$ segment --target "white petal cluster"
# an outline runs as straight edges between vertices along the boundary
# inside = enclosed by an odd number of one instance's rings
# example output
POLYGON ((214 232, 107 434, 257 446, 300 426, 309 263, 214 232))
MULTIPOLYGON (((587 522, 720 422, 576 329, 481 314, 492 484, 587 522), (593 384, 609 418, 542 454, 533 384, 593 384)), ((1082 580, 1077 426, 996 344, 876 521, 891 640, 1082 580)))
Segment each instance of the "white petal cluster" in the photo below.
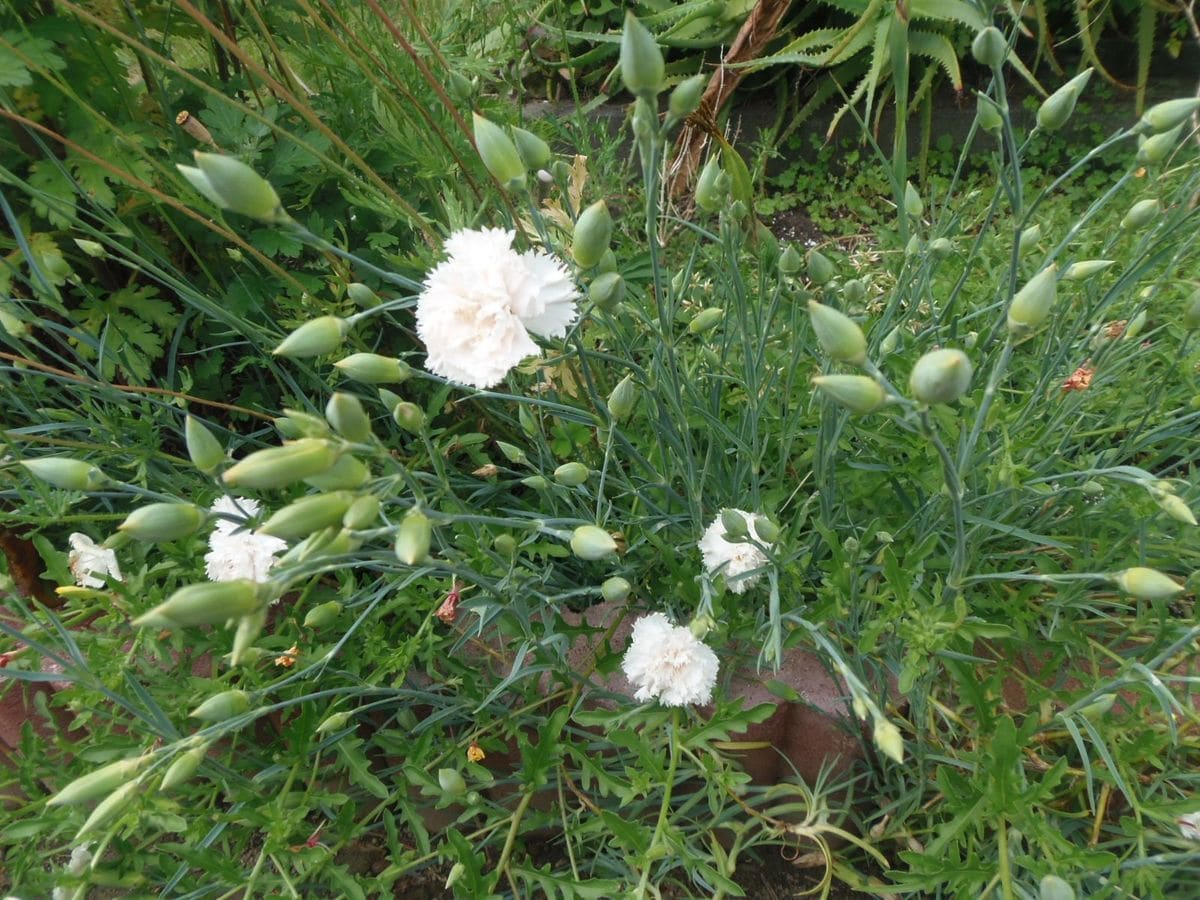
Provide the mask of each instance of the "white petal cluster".
POLYGON ((259 504, 253 499, 222 497, 212 506, 212 512, 225 516, 235 516, 242 521, 232 521, 228 518, 219 518, 209 540, 210 551, 205 555, 207 577, 212 581, 228 581, 246 579, 258 582, 266 582, 270 568, 276 563, 276 555, 287 549, 286 542, 278 538, 244 530, 244 523, 258 514, 259 504))
POLYGON ((81 533, 71 533, 69 539, 68 564, 78 586, 96 589, 105 587, 105 576, 111 576, 114 580, 122 581, 123 577, 114 551, 95 544, 89 536, 81 533))
POLYGON ((545 337, 562 337, 578 314, 575 301, 580 295, 561 261, 541 251, 531 250, 520 254, 512 248, 514 231, 493 228, 456 231, 446 242, 447 258, 429 274, 416 306, 416 329, 427 350, 426 369, 449 380, 479 388, 493 387, 521 360, 539 351, 529 332, 545 337))
POLYGON ((1176 821, 1182 835, 1185 839, 1200 842, 1200 809, 1192 812, 1179 816, 1176 821))
MULTIPOLYGON (((706 530, 698 545, 701 551, 705 568, 709 575, 724 574, 728 588, 734 593, 741 594, 760 579, 762 573, 746 576, 747 572, 767 566, 768 558, 759 547, 748 541, 734 542, 724 539, 725 529, 719 514, 706 530)), ((745 511, 736 509, 731 511, 740 514, 746 521, 758 543, 770 548, 771 543, 758 536, 757 522, 765 517, 745 511)))
POLYGON ((626 677, 637 688, 634 698, 640 701, 656 699, 665 706, 681 706, 710 703, 719 666, 718 658, 711 648, 695 637, 689 628, 675 625, 661 612, 639 618, 634 624, 631 639, 622 661, 622 669, 626 677))

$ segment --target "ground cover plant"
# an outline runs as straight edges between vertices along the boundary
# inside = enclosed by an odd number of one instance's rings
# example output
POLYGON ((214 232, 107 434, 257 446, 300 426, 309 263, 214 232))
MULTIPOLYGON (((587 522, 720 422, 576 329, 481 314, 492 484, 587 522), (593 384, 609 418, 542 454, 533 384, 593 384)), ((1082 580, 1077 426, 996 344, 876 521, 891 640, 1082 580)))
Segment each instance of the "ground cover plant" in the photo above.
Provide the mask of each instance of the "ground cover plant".
MULTIPOLYGON (((212 317, 170 342, 244 341, 256 382, 230 410, 220 372, 181 386, 158 358, 124 372, 162 378, 164 393, 104 365, 110 332, 39 282, 47 260, 27 238, 39 214, 14 207, 4 380, 6 534, 35 548, 33 586, 11 555, 3 663, 6 693, 30 698, 5 771, 5 886, 18 896, 85 896, 92 887, 175 896, 341 895, 576 896, 741 896, 760 860, 782 856, 815 866, 817 888, 927 896, 1176 896, 1194 890, 1198 866, 1195 500, 1198 294, 1196 100, 1160 104, 1066 163, 1028 166, 1090 88, 1085 71, 1037 106, 1036 127, 1018 131, 1006 99, 1004 35, 985 30, 973 52, 994 76, 955 165, 923 181, 911 170, 902 109, 893 145, 864 156, 885 186, 865 239, 806 250, 773 237, 744 159, 731 145, 714 148, 685 211, 662 204, 668 143, 701 96, 703 78, 665 89, 662 54, 648 31, 627 16, 620 51, 632 162, 622 171, 615 148, 545 144, 546 126, 509 127, 499 105, 467 116, 481 193, 429 191, 403 253, 377 253, 354 195, 333 186, 305 194, 248 150, 156 155, 187 206, 219 213, 227 233, 290 249, 312 280, 283 323, 212 317), (836 686, 831 711, 843 758, 801 774, 779 714, 797 715, 822 674, 836 686), (796 659, 821 662, 798 680, 796 659)), ((896 96, 910 96, 903 15, 889 36, 896 96)), ((59 293, 104 301, 112 286, 63 276, 59 293)), ((55 246, 109 234, 66 219, 55 246)))

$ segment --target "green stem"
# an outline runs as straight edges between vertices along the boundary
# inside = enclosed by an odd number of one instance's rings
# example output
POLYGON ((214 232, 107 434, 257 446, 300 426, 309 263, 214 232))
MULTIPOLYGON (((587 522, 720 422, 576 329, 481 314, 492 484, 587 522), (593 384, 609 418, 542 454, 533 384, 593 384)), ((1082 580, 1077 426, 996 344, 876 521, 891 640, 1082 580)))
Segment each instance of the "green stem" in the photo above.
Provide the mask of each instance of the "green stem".
POLYGON ((1014 345, 1010 336, 1004 344, 1001 354, 990 374, 983 397, 969 436, 959 456, 958 465, 960 469, 964 469, 971 459, 976 444, 980 436, 1000 382, 1011 359, 1014 345))
POLYGON ((645 897, 651 871, 653 867, 654 851, 660 840, 667 821, 676 773, 680 756, 677 734, 679 721, 679 712, 676 708, 672 713, 669 737, 670 741, 670 758, 664 793, 651 842, 647 854, 646 862, 635 895, 640 898, 645 897))
POLYGON ((533 797, 533 791, 526 791, 522 796, 516 809, 513 814, 509 830, 495 872, 499 874, 506 871, 512 852, 523 816, 533 797))
POLYGON ((965 571, 966 559, 966 538, 963 514, 963 491, 955 462, 934 428, 927 409, 922 409, 919 415, 923 435, 933 444, 942 462, 944 480, 950 496, 954 524, 955 540, 950 571, 946 586, 947 590, 946 600, 961 592, 961 582, 965 571))
POLYGON ((1001 820, 998 837, 999 874, 1001 882, 1002 895, 1005 900, 1013 900, 1014 894, 1013 890, 1012 875, 1008 849, 1007 821, 1001 820))

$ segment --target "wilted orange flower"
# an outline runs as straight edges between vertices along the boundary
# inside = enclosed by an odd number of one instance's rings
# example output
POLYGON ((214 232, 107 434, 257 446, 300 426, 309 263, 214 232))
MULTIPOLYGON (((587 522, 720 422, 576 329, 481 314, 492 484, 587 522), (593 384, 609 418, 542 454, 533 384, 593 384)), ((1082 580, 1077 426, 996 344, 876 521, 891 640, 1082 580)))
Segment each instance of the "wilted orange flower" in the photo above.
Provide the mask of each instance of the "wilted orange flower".
POLYGON ((299 650, 297 645, 293 645, 292 647, 279 656, 275 658, 275 665, 290 668, 295 665, 299 654, 299 650))
POLYGON ((1063 383, 1062 388, 1063 392, 1067 392, 1075 390, 1081 391, 1085 390, 1089 387, 1095 372, 1095 370, 1089 361, 1078 367, 1063 383))
POLYGON ((461 599, 461 588, 456 582, 434 615, 447 625, 452 625, 455 621, 457 617, 457 607, 461 599))
POLYGON ((480 746, 476 742, 472 741, 467 750, 467 757, 468 761, 474 763, 479 762, 485 759, 486 755, 480 746))
POLYGON ((1124 333, 1128 323, 1127 320, 1115 320, 1107 324, 1105 332, 1105 336, 1110 339, 1119 339, 1124 333))

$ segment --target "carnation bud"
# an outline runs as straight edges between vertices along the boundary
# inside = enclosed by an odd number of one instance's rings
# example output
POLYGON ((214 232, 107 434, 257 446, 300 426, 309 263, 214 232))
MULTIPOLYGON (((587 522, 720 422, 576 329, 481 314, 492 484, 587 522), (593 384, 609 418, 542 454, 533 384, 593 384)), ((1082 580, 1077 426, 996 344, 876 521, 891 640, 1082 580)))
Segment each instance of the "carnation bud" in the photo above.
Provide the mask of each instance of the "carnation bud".
POLYGON ((1015 336, 1024 336, 1030 333, 1045 321, 1057 296, 1057 264, 1051 264, 1032 278, 1017 292, 1009 306, 1007 317, 1008 331, 1015 336))
POLYGON ((1145 139, 1139 148, 1137 155, 1137 161, 1144 164, 1155 165, 1163 161, 1177 145, 1183 128, 1182 123, 1174 128, 1145 139))
POLYGON ((877 716, 874 723, 873 740, 879 750, 897 763, 903 763, 904 757, 904 749, 903 740, 899 730, 895 725, 882 716, 877 716))
POLYGON ((913 234, 906 245, 904 253, 906 257, 912 257, 916 256, 921 252, 922 246, 922 241, 919 235, 913 234))
POLYGON ((550 486, 550 481, 541 475, 533 475, 521 479, 520 483, 529 488, 538 491, 546 491, 550 486))
POLYGON ((763 516, 758 516, 753 521, 752 526, 755 533, 761 542, 768 545, 772 544, 778 539, 780 532, 779 526, 773 520, 763 516))
POLYGON ((1090 498, 1096 498, 1103 495, 1104 491, 1104 487, 1101 483, 1094 480, 1088 480, 1081 485, 1080 489, 1084 496, 1090 498))
POLYGON ((331 436, 332 432, 327 422, 323 418, 304 411, 285 409, 283 416, 274 420, 277 431, 286 439, 291 440, 301 438, 326 438, 331 436))
POLYGON ((259 585, 252 581, 244 579, 220 582, 207 582, 179 588, 164 602, 131 622, 136 627, 150 626, 164 628, 220 623, 252 613, 260 607, 259 585))
POLYGON ((260 635, 265 624, 267 611, 265 606, 260 606, 258 609, 238 619, 231 651, 228 655, 231 666, 239 666, 248 661, 255 642, 260 635))
POLYGON ((600 309, 611 309, 615 307, 624 299, 625 289, 625 282, 622 276, 616 271, 601 274, 590 283, 588 297, 600 309))
POLYGON ((855 305, 860 303, 866 298, 866 288, 863 282, 858 279, 852 279, 845 282, 842 288, 843 297, 846 303, 850 305, 855 305))
POLYGON ((881 342, 879 346, 880 353, 886 356, 894 352, 899 348, 902 336, 902 326, 896 326, 888 332, 888 333, 881 342))
POLYGON ((246 712, 250 707, 250 697, 244 690, 232 689, 217 694, 209 698, 188 715, 193 718, 208 722, 218 722, 223 721, 246 712))
POLYGON ((884 389, 872 378, 861 375, 836 375, 817 376, 812 379, 812 383, 821 391, 851 411, 858 414, 868 414, 877 410, 885 404, 887 398, 884 389))
POLYGON ((724 174, 718 155, 714 154, 709 159, 703 168, 697 180, 694 198, 697 207, 707 212, 718 212, 724 205, 728 191, 720 178, 724 174))
POLYGON ((1073 263, 1067 267, 1062 276, 1063 280, 1072 281, 1085 280, 1113 265, 1116 261, 1096 259, 1097 260, 1084 260, 1073 263))
POLYGON ((1001 109, 996 102, 980 93, 977 97, 977 107, 976 118, 979 123, 980 128, 991 133, 997 132, 1002 128, 1003 118, 1001 109))
POLYGON ((450 799, 458 798, 466 792, 467 787, 463 776, 456 770, 448 768, 443 768, 438 771, 439 785, 443 793, 443 798, 450 799))
POLYGON ((1155 495, 1155 499, 1159 506, 1173 519, 1193 526, 1197 525, 1197 519, 1186 503, 1174 493, 1161 492, 1155 495))
POLYGON ((726 508, 720 511, 720 518, 726 539, 734 541, 747 537, 749 533, 749 527, 745 517, 738 510, 726 508))
POLYGON ((607 409, 613 421, 618 423, 627 419, 632 412, 637 402, 637 392, 632 375, 626 375, 615 387, 607 399, 607 409))
POLYGON ((1095 721, 1104 717, 1113 707, 1117 698, 1116 693, 1106 693, 1099 695, 1095 700, 1079 709, 1078 713, 1088 720, 1095 721))
POLYGON ((841 312, 811 299, 808 304, 811 321, 819 344, 824 352, 833 359, 858 365, 866 360, 866 338, 860 327, 852 320, 841 312))
POLYGON ((330 493, 304 497, 277 511, 258 529, 259 533, 276 537, 289 542, 301 540, 314 532, 340 523, 355 497, 346 490, 330 493))
POLYGON ((930 242, 928 250, 931 256, 936 260, 942 260, 950 256, 954 248, 953 243, 948 239, 944 237, 939 237, 930 242))
POLYGON ((196 531, 204 521, 206 517, 205 513, 192 503, 155 503, 137 509, 124 520, 118 529, 136 540, 148 542, 164 542, 173 541, 190 535, 196 531))
POLYGON ((349 507, 343 517, 342 522, 343 527, 353 530, 361 530, 370 526, 377 520, 381 507, 380 500, 373 495, 359 496, 349 507))
POLYGON ((789 244, 780 255, 777 265, 780 273, 786 276, 792 276, 798 273, 804 265, 804 259, 794 245, 789 244))
POLYGON ((515 145, 502 128, 478 114, 474 114, 474 136, 477 151, 487 170, 506 191, 524 187, 526 172, 525 166, 515 145))
POLYGON ((906 182, 905 186, 904 205, 905 212, 911 217, 918 219, 921 217, 924 211, 924 204, 919 194, 911 182, 906 182))
POLYGON ((329 470, 337 460, 338 454, 333 445, 324 440, 313 438, 303 438, 283 445, 254 452, 224 472, 222 479, 227 486, 254 489, 271 489, 283 487, 329 470))
POLYGON ((110 479, 98 468, 89 463, 66 457, 42 457, 34 459, 21 461, 21 465, 37 478, 59 489, 81 491, 94 491, 110 483, 110 479))
POLYGON ((1002 32, 994 26, 988 26, 977 33, 973 41, 971 51, 976 61, 985 66, 994 67, 1001 65, 1006 58, 1008 49, 1006 41, 1002 32))
POLYGON ((1043 101, 1037 113, 1037 125, 1046 131, 1055 131, 1062 127, 1072 115, 1079 97, 1091 76, 1093 69, 1089 68, 1073 78, 1043 101))
POLYGON ((448 78, 447 88, 450 97, 460 104, 467 104, 474 92, 474 86, 471 80, 457 71, 450 71, 448 78))
POLYGON ((808 279, 814 284, 819 286, 827 283, 835 276, 835 268, 832 261, 815 249, 811 249, 807 254, 806 258, 808 279))
POLYGON ((190 780, 206 757, 209 746, 205 743, 178 754, 167 769, 159 786, 159 791, 168 792, 190 780))
POLYGON ((601 593, 602 597, 605 601, 617 603, 625 600, 631 592, 631 584, 624 578, 618 576, 614 576, 604 581, 601 587, 601 593))
POLYGON ((517 542, 510 534, 501 534, 494 537, 492 545, 494 550, 500 555, 510 557, 516 553, 517 549, 517 542))
POLYGON ((581 559, 592 561, 601 559, 617 552, 617 543, 610 534, 600 527, 592 525, 584 525, 575 529, 570 540, 570 546, 575 555, 581 559))
POLYGON ((496 445, 497 447, 509 462, 519 465, 524 465, 528 464, 528 459, 525 451, 518 447, 509 443, 497 440, 496 445))
POLYGON ((617 272, 617 263, 615 255, 611 248, 605 251, 596 267, 597 276, 617 272))
POLYGON ((1200 108, 1200 98, 1185 98, 1161 102, 1150 107, 1142 116, 1141 123, 1156 132, 1163 132, 1168 131, 1182 124, 1200 108))
POLYGON ((368 467, 357 458, 349 454, 342 454, 328 471, 302 479, 305 484, 323 491, 351 490, 359 487, 371 477, 368 467))
POLYGON ((425 415, 423 410, 415 403, 404 401, 395 406, 392 412, 393 418, 398 426, 412 433, 420 433, 425 424, 425 415))
POLYGON ((327 420, 340 435, 351 442, 360 443, 369 441, 372 435, 370 420, 357 397, 347 393, 335 392, 328 401, 325 412, 327 420))
POLYGON ((568 462, 556 468, 553 474, 555 481, 564 486, 578 486, 586 482, 590 474, 588 467, 578 462, 568 462))
POLYGON ((1161 208, 1157 199, 1148 199, 1137 202, 1133 205, 1121 221, 1120 225, 1123 230, 1130 231, 1140 230, 1153 222, 1161 213, 1161 208))
POLYGON ((308 322, 296 329, 281 342, 272 352, 276 355, 292 358, 308 358, 322 355, 331 352, 340 346, 349 328, 349 321, 333 316, 322 316, 308 322))
POLYGON ((411 367, 405 362, 399 359, 370 353, 355 353, 334 363, 335 367, 350 378, 367 384, 401 383, 411 376, 411 367))
POLYGON ((307 628, 322 628, 333 623, 340 615, 343 609, 343 604, 336 600, 331 600, 311 608, 307 613, 302 624, 307 628))
POLYGON ((620 46, 619 62, 622 78, 627 89, 636 96, 652 98, 660 92, 664 85, 665 66, 663 57, 653 35, 634 15, 632 11, 626 11, 620 46))
POLYGON ((1132 340, 1137 338, 1144 328, 1147 320, 1147 313, 1145 309, 1142 309, 1128 322, 1121 336, 1121 340, 1132 340))
POLYGON ((592 204, 581 213, 575 225, 572 247, 572 254, 575 261, 580 267, 586 269, 596 265, 609 247, 613 230, 613 223, 605 202, 601 200, 592 204))
POLYGON ((551 149, 545 141, 535 134, 523 128, 513 127, 512 131, 517 151, 526 168, 530 170, 537 170, 542 169, 550 163, 552 156, 551 149))
POLYGON ((431 548, 432 530, 430 521, 424 513, 416 509, 412 509, 405 516, 398 529, 395 550, 397 558, 406 565, 415 566, 423 562, 428 556, 431 548))
POLYGON ((97 805, 76 834, 74 839, 77 843, 82 837, 100 828, 121 814, 131 803, 141 788, 139 781, 131 781, 116 789, 97 805))
POLYGON ((923 404, 943 404, 952 402, 964 394, 969 387, 973 371, 971 363, 966 354, 959 350, 946 348, 928 352, 918 359, 910 376, 910 390, 914 398, 923 404))
POLYGON ((149 755, 115 761, 78 778, 70 782, 47 801, 48 806, 71 805, 90 801, 107 794, 124 784, 138 773, 150 759, 149 755))
POLYGON ((1183 323, 1187 329, 1192 330, 1200 327, 1200 289, 1197 289, 1192 295, 1183 316, 1183 323))
POLYGON ((689 334, 700 334, 710 330, 718 325, 724 317, 725 313, 724 309, 718 308, 707 308, 699 311, 688 324, 687 330, 689 334))
POLYGON ((1183 592, 1184 587, 1166 575, 1154 569, 1145 567, 1133 567, 1114 574, 1113 579, 1121 591, 1139 599, 1153 601, 1169 599, 1183 592))
POLYGON ((108 255, 104 246, 97 242, 89 240, 76 238, 74 242, 84 253, 93 258, 103 258, 108 255))
POLYGON ((336 731, 340 731, 347 723, 351 717, 352 711, 342 711, 328 716, 316 727, 316 734, 324 734, 336 731))
POLYGON ((680 83, 669 95, 668 110, 670 118, 676 121, 681 121, 692 113, 698 108, 709 79, 707 75, 700 73, 689 78, 680 83))
POLYGON ((203 171, 195 167, 180 164, 176 164, 177 169, 198 193, 220 208, 225 208, 225 202, 208 180, 203 171))
POLYGON ((198 166, 223 208, 265 222, 282 222, 288 218, 275 191, 270 184, 247 165, 231 157, 194 150, 193 156, 198 166))
POLYGON ((355 282, 347 284, 347 294, 354 303, 360 307, 366 309, 372 308, 380 304, 380 299, 376 293, 368 286, 362 283, 355 282))
POLYGON ((198 470, 205 474, 213 474, 225 460, 225 450, 218 440, 200 420, 188 414, 185 421, 185 441, 189 457, 198 470))
POLYGON ((1018 239, 1018 255, 1023 257, 1036 247, 1042 236, 1042 229, 1040 224, 1036 224, 1023 230, 1018 239))

